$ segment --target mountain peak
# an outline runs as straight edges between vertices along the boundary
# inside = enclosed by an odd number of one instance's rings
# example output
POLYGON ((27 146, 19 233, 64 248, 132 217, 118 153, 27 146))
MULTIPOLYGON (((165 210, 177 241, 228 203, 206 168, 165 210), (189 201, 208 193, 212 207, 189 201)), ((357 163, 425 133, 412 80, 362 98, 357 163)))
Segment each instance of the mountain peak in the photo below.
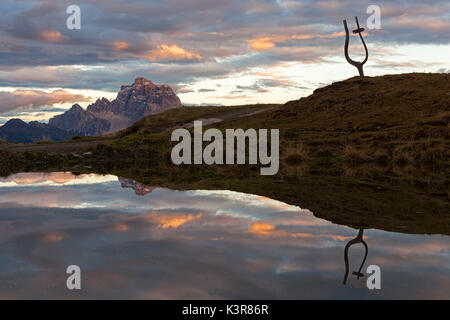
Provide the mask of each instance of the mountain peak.
POLYGON ((79 104, 75 104, 71 107, 70 111, 84 111, 84 110, 79 104))
POLYGON ((63 114, 55 116, 49 120, 48 126, 54 127, 79 135, 100 135, 104 132, 109 130, 111 124, 106 120, 100 118, 96 116, 91 112, 82 108, 79 104, 74 104, 71 109, 67 111, 63 114))
POLYGON ((176 95, 174 91, 167 85, 156 85, 149 80, 143 77, 137 77, 131 86, 122 86, 116 98, 112 103, 111 109, 113 113, 122 115, 129 119, 131 123, 136 121, 148 115, 159 113, 172 108, 178 108, 182 106, 180 99, 176 95))
POLYGON ((147 79, 143 77, 137 77, 134 82, 134 85, 137 86, 146 86, 155 87, 155 86, 152 82, 152 81, 147 79))
POLYGON ((13 118, 6 122, 3 126, 3 128, 15 127, 20 126, 27 126, 27 123, 22 120, 18 118, 13 118))
POLYGON ((88 106, 86 110, 77 104, 73 105, 72 108, 61 115, 56 116, 49 120, 49 125, 71 132, 75 132, 80 135, 100 135, 105 132, 109 131, 114 132, 125 128, 134 122, 146 116, 158 113, 163 112, 169 109, 182 107, 181 101, 172 89, 167 85, 156 85, 149 80, 143 77, 137 77, 132 85, 122 85, 115 100, 110 101, 105 98, 99 99, 94 103, 88 106))
POLYGON ((86 110, 90 112, 96 113, 97 112, 103 112, 110 111, 111 106, 111 102, 107 99, 105 98, 100 98, 102 99, 97 99, 96 102, 88 106, 86 110))

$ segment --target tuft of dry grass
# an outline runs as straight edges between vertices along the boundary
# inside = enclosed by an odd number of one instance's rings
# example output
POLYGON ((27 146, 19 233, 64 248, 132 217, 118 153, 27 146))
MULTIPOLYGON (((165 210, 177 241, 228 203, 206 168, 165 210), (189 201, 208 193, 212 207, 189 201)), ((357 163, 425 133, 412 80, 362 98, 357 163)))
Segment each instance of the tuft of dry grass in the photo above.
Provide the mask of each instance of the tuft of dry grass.
POLYGON ((400 152, 395 155, 394 154, 393 163, 400 167, 405 167, 411 164, 412 164, 413 161, 410 155, 406 152, 400 152))
POLYGON ((373 156, 373 161, 378 165, 382 167, 387 167, 389 164, 391 160, 391 159, 388 153, 384 150, 379 150, 375 152, 373 156))
POLYGON ((367 155, 359 149, 358 150, 355 146, 349 145, 348 145, 344 147, 344 158, 346 163, 354 166, 359 165, 367 161, 367 155))
POLYGON ((308 174, 309 170, 309 165, 304 162, 303 162, 294 166, 292 165, 286 166, 281 169, 283 174, 284 175, 291 178, 298 179, 308 174))
POLYGON ((422 163, 426 165, 434 165, 441 161, 445 161, 445 159, 449 160, 449 153, 448 148, 447 148, 442 144, 435 147, 428 148, 423 151, 419 154, 419 157, 422 163))
POLYGON ((294 165, 294 166, 299 164, 306 160, 308 157, 309 152, 307 148, 302 142, 299 142, 294 145, 291 145, 286 148, 284 153, 285 153, 284 161, 289 165, 294 165))

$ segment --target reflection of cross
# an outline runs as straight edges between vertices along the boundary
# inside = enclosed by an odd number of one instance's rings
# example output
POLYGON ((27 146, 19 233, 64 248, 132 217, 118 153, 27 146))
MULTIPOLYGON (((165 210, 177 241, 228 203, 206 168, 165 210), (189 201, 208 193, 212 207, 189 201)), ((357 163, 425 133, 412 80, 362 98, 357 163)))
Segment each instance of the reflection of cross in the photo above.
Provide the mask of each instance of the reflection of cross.
POLYGON ((355 34, 359 34, 359 36, 364 46, 366 55, 364 61, 360 62, 355 61, 350 58, 348 53, 349 41, 349 32, 346 19, 343 21, 346 34, 345 45, 345 51, 344 49, 346 59, 347 61, 358 69, 359 73, 360 76, 364 76, 363 65, 367 62, 368 58, 368 50, 364 40, 361 33, 366 29, 359 27, 359 22, 357 17, 355 17, 357 26, 357 29, 353 30, 354 35, 355 34))
POLYGON ((365 249, 365 254, 361 264, 359 270, 352 273, 353 275, 357 276, 357 279, 361 278, 359 277, 364 277, 364 275, 361 271, 363 267, 367 257, 368 253, 368 247, 366 243, 363 238, 363 235, 364 229, 360 229, 357 236, 353 239, 348 242, 346 246, 344 251, 345 269, 345 274, 343 283, 345 286, 347 281, 349 270, 348 251, 350 247, 354 244, 361 243, 364 245, 365 249))

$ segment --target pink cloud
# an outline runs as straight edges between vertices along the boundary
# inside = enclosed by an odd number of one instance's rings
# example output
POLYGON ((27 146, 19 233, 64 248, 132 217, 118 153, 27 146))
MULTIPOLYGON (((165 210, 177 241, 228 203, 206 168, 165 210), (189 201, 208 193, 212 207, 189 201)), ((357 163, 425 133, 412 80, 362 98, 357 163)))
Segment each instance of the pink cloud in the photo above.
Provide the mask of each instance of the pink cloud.
POLYGON ((49 93, 41 91, 27 90, 16 90, 12 92, 0 92, 0 113, 6 112, 17 109, 26 107, 37 108, 44 106, 52 106, 61 103, 90 101, 92 99, 79 94, 73 94, 64 90, 56 90, 49 93))

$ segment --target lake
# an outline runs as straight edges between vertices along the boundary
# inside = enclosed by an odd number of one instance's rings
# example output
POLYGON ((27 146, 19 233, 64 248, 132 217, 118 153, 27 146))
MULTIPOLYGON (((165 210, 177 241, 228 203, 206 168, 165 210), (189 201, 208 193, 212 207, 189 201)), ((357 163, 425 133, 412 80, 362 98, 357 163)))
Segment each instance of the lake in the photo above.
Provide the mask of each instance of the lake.
POLYGON ((112 175, 85 174, 76 176, 68 172, 20 173, 0 180, 0 298, 67 299, 94 298, 117 299, 125 298, 142 299, 374 299, 450 299, 450 237, 441 235, 416 235, 388 232, 374 229, 360 230, 336 224, 317 218, 307 209, 260 196, 224 190, 201 190, 177 191, 144 184, 112 175), (70 264, 81 267, 82 290, 68 290, 66 269, 70 264), (369 290, 366 285, 366 268, 371 265, 378 265, 381 271, 381 290, 369 290), (360 268, 365 252, 361 239, 368 245, 368 255, 362 270, 365 276, 358 279, 352 272, 360 268), (349 274, 345 285, 345 246, 359 235, 358 241, 348 249, 349 274))

